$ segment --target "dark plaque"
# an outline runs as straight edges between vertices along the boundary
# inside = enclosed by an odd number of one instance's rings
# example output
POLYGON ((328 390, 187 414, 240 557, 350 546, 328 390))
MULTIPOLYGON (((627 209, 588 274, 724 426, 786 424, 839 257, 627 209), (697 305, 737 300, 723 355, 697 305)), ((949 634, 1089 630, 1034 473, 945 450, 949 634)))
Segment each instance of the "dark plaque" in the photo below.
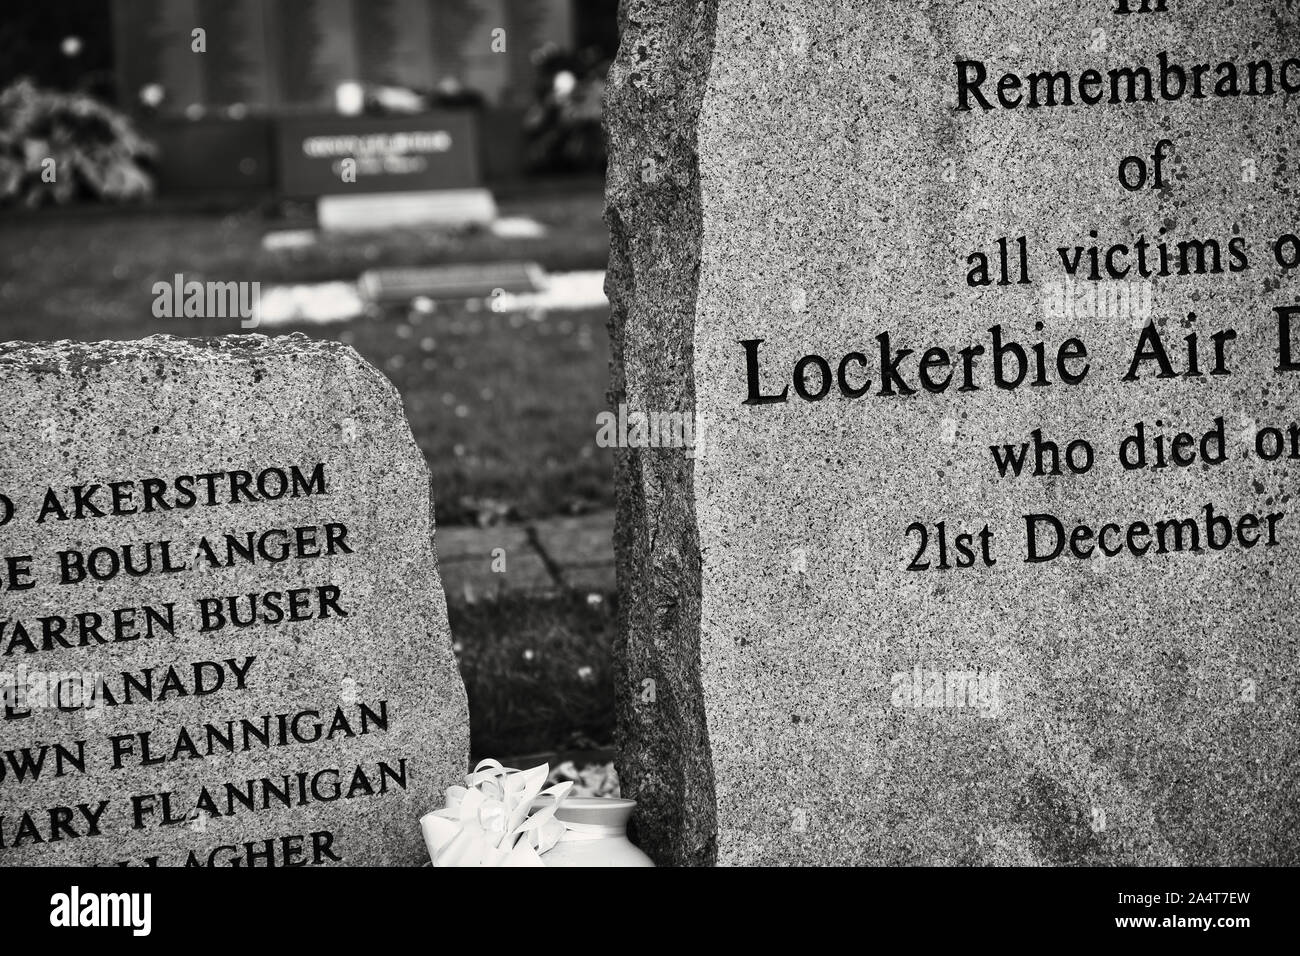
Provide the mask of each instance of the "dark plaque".
POLYGON ((288 196, 307 197, 319 195, 469 188, 479 185, 473 116, 467 113, 434 112, 404 117, 360 117, 326 116, 297 118, 277 124, 277 153, 281 193, 288 196))

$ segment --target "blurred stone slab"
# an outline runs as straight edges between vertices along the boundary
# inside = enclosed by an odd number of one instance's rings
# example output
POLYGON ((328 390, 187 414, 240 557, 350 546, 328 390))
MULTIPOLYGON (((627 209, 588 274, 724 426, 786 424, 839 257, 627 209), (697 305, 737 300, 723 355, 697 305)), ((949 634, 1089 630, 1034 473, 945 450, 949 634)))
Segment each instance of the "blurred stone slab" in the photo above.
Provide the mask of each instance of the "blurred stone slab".
POLYGON ((512 555, 531 549, 526 526, 505 524, 486 528, 481 527, 445 526, 438 529, 436 537, 436 548, 439 562, 490 559, 493 551, 499 548, 512 555))
POLYGON ((428 470, 392 385, 348 347, 301 337, 233 336, 202 341, 159 336, 135 342, 0 344, 0 550, 7 559, 0 649, 5 765, 0 775, 0 865, 411 865, 426 859, 417 821, 465 771, 469 738, 466 698, 452 650, 435 557, 428 470))
POLYGON ((600 563, 613 560, 614 511, 604 511, 580 516, 551 518, 537 521, 533 525, 539 544, 556 563, 563 566, 600 563))
POLYGON ((420 296, 436 299, 457 299, 486 298, 498 292, 514 295, 534 292, 546 286, 544 271, 536 263, 506 261, 421 267, 372 269, 363 273, 358 283, 367 300, 379 303, 405 302, 420 296))
POLYGON ((318 235, 316 231, 311 229, 281 229, 269 231, 262 236, 262 248, 267 251, 276 252, 304 249, 316 246, 318 242, 318 235))
POLYGON ((439 528, 436 543, 445 592, 449 601, 471 602, 511 594, 549 594, 559 589, 545 562, 533 546, 526 527, 506 525, 492 528, 439 528))
POLYGON ((439 528, 437 540, 438 561, 449 601, 490 599, 507 594, 553 594, 566 590, 605 594, 614 593, 613 512, 600 512, 580 516, 543 519, 527 525, 505 525, 487 528, 439 528))
POLYGON ((572 590, 586 592, 611 593, 616 589, 613 550, 614 512, 608 511, 579 516, 555 518, 538 521, 533 526, 538 545, 556 568, 566 587, 572 590))
POLYGON ((636 838, 662 864, 1275 865, 1300 863, 1296 795, 1298 554, 1291 502, 1300 472, 1292 459, 1262 460, 1255 442, 1292 429, 1300 388, 1279 347, 1278 309, 1296 303, 1295 277, 1277 268, 1271 244, 1296 228, 1289 166, 1299 123, 1279 76, 1295 84, 1296 11, 1186 0, 1165 13, 1116 16, 1109 7, 1073 4, 688 2, 624 3, 621 46, 608 89, 612 401, 646 412, 686 410, 705 426, 695 457, 664 446, 619 449, 620 778, 638 807, 636 838), (1156 321, 1049 308, 1071 262, 1128 265, 1138 277, 1137 240, 1194 263, 1159 276, 1156 321), (1091 468, 1002 478, 989 450, 1039 434, 1061 445, 1086 439, 1097 451, 1091 468), (1189 369, 1186 337, 1233 329, 1227 375, 1189 369), (1126 156, 1145 158, 1148 177, 1161 150, 1168 156, 1161 188, 1127 189, 1115 172, 1126 156), (1194 466, 1154 468, 1156 432, 1167 453, 1177 431, 1193 435, 1194 466), (1058 345, 1086 342, 1089 372, 1077 385, 1063 382, 1058 345), (1116 451, 1145 422, 1148 463, 1126 471, 1116 451), (1245 515, 1277 525, 1274 538, 1235 545, 1245 515), (1171 61, 1207 65, 1219 82, 1193 97, 1194 71, 1172 72, 1171 61), (1248 61, 1272 61, 1266 91, 1245 92, 1248 61), (1025 351, 1020 386, 991 382, 1011 367, 1010 339, 1025 351), (1157 378, 1151 335, 1160 334, 1175 370, 1157 378), (958 390, 965 346, 979 385, 958 390), (960 91, 982 73, 984 104, 960 91), (1029 370, 1044 343, 1044 373, 1029 370), (1232 85, 1219 62, 1239 64, 1232 85))
POLYGON ((272 285, 263 290, 257 300, 251 328, 267 328, 297 323, 317 325, 350 321, 364 313, 366 305, 355 282, 339 282, 303 284, 288 286, 272 285))
POLYGON ((496 216, 496 205, 491 193, 485 189, 465 189, 322 196, 317 201, 318 222, 322 230, 336 232, 366 232, 398 228, 432 226, 445 227, 488 226, 496 216))
POLYGON ((533 218, 518 216, 516 217, 501 217, 493 221, 490 228, 492 234, 498 238, 509 239, 538 239, 545 238, 548 233, 546 226, 533 218))
POLYGON ((566 565, 561 568, 561 575, 567 588, 576 592, 602 595, 615 593, 617 589, 614 563, 611 554, 609 562, 586 565, 566 565))

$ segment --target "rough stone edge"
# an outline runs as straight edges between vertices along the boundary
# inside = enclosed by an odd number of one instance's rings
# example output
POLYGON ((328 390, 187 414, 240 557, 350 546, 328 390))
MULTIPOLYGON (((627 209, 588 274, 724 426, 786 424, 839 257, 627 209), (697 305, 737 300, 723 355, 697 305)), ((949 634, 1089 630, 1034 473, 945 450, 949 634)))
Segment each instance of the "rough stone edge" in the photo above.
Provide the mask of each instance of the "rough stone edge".
MULTIPOLYGON (((314 358, 350 364, 384 394, 392 398, 405 417, 405 406, 397 389, 387 377, 350 346, 329 340, 313 339, 300 333, 272 337, 261 334, 249 334, 203 337, 186 337, 158 334, 139 339, 85 342, 72 340, 0 341, 0 374, 26 373, 37 378, 87 375, 123 362, 154 363, 176 362, 201 363, 215 360, 242 361, 250 364, 286 357, 314 358)), ((419 451, 407 420, 409 443, 419 451)))
MULTIPOLYGON (((718 0, 620 0, 620 47, 608 79, 605 120, 609 151, 605 218, 612 240, 606 291, 611 303, 611 405, 644 411, 678 411, 694 417, 693 344, 703 229, 696 132, 712 59, 718 0)), ((620 778, 626 795, 638 800, 633 837, 659 865, 713 865, 717 855, 716 799, 700 672, 701 558, 695 509, 693 460, 680 448, 621 448, 616 455, 615 557, 619 596, 615 665, 620 778)))
POLYGON ((201 363, 219 358, 251 362, 287 357, 320 358, 351 364, 401 411, 406 424, 405 436, 409 451, 427 464, 410 427, 400 392, 390 380, 351 346, 330 340, 314 339, 300 333, 273 337, 260 334, 203 337, 183 337, 159 334, 132 340, 104 340, 93 342, 68 340, 46 341, 0 341, 0 371, 22 372, 39 377, 45 375, 56 377, 87 374, 123 361, 152 362, 190 362, 201 363))

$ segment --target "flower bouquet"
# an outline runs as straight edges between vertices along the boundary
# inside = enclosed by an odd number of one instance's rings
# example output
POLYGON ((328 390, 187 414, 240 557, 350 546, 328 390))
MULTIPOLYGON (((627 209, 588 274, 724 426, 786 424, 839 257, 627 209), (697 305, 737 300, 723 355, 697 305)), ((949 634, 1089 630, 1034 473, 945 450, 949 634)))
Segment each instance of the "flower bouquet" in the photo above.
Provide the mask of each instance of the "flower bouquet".
POLYGON ((540 855, 552 848, 566 831, 566 826, 554 814, 574 784, 570 780, 544 789, 550 767, 545 764, 523 771, 503 767, 497 760, 481 760, 466 778, 466 786, 448 787, 445 807, 422 816, 420 825, 433 866, 545 866, 540 855))

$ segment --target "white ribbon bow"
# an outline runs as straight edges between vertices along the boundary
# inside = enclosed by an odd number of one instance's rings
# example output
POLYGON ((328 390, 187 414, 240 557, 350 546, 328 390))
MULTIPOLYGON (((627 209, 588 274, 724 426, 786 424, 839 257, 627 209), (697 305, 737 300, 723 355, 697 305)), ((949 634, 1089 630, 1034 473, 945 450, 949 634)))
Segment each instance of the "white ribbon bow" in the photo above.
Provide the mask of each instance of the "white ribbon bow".
POLYGON ((466 785, 447 788, 445 807, 422 817, 419 822, 433 866, 545 866, 540 855, 553 847, 566 829, 565 824, 555 818, 555 812, 573 785, 571 781, 558 784, 543 790, 549 771, 547 763, 522 772, 503 767, 497 760, 482 760, 466 778, 466 785), (548 796, 552 802, 532 810, 533 800, 548 796))

